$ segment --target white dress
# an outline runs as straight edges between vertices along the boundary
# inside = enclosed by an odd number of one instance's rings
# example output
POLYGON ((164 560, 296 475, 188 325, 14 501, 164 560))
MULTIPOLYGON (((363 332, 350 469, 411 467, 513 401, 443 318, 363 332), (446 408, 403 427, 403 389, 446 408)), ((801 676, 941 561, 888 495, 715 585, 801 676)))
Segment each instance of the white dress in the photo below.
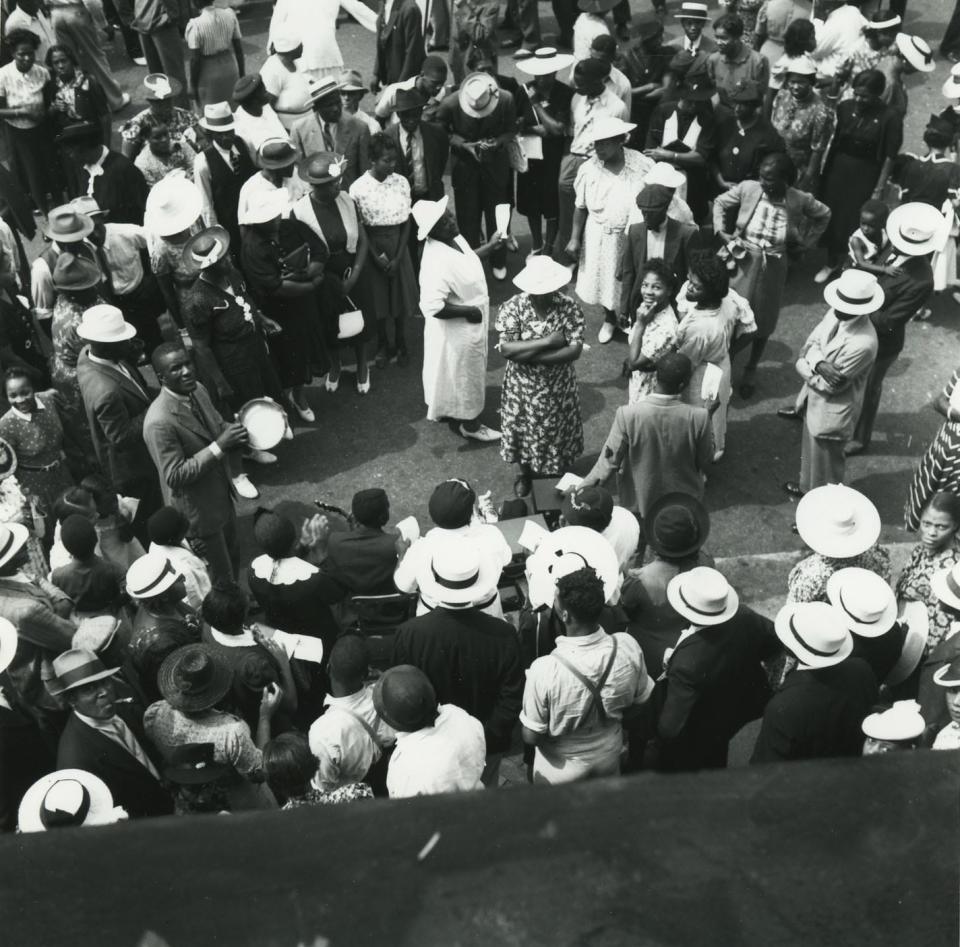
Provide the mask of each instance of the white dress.
POLYGON ((338 76, 343 72, 344 62, 336 38, 337 18, 341 8, 355 18, 363 27, 372 32, 376 30, 377 13, 360 0, 277 0, 271 19, 268 42, 272 43, 277 35, 284 34, 303 37, 303 53, 297 68, 313 78, 320 78, 326 75, 338 76))
POLYGON ((473 420, 484 408, 488 351, 489 297, 482 262, 459 234, 454 240, 463 252, 458 252, 442 242, 428 237, 424 247, 420 272, 420 310, 425 319, 424 342, 423 386, 428 420, 453 419, 473 420), (434 317, 448 303, 478 307, 483 314, 482 323, 472 324, 461 318, 447 320, 434 317))

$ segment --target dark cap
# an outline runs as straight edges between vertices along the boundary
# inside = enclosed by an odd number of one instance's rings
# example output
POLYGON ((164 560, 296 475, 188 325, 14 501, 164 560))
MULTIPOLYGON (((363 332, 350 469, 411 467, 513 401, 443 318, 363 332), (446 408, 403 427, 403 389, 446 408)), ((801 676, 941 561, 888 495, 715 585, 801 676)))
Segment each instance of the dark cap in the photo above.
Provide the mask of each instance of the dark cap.
POLYGON ((398 665, 388 670, 377 680, 373 690, 373 702, 379 716, 393 729, 400 732, 413 732, 433 724, 437 713, 437 700, 435 690, 426 675, 418 668, 411 665, 398 665))
POLYGON ((565 496, 562 507, 562 514, 567 524, 573 526, 582 526, 601 533, 611 522, 614 505, 613 498, 610 492, 601 486, 587 486, 575 490, 565 496))
POLYGON ((238 79, 233 88, 233 100, 237 103, 241 103, 251 97, 258 89, 262 88, 262 80, 259 73, 255 72, 238 79))
POLYGON ((422 108, 426 105, 426 100, 422 94, 415 88, 409 89, 401 89, 397 91, 394 104, 394 111, 398 113, 415 110, 415 109, 422 108))
POLYGON ((367 488, 354 494, 351 505, 351 512, 354 519, 362 525, 373 528, 379 528, 386 524, 389 518, 389 500, 385 491, 380 488, 367 488))
POLYGON ((652 12, 643 12, 634 17, 632 25, 632 30, 637 38, 641 41, 646 41, 654 38, 662 34, 664 30, 663 24, 658 16, 652 12))
POLYGON ((657 363, 656 375, 657 383, 674 393, 678 393, 689 384, 692 372, 692 364, 690 358, 681 353, 670 353, 663 356, 657 363))
POLYGON ((684 493, 675 492, 661 496, 649 507, 643 522, 645 538, 651 549, 662 557, 677 559, 692 555, 702 547, 709 535, 710 523, 707 511, 697 499, 684 493))
POLYGON ((428 508, 431 519, 439 527, 449 529, 459 528, 468 524, 472 517, 476 500, 476 493, 469 484, 462 480, 452 479, 443 482, 435 488, 429 501, 428 508))

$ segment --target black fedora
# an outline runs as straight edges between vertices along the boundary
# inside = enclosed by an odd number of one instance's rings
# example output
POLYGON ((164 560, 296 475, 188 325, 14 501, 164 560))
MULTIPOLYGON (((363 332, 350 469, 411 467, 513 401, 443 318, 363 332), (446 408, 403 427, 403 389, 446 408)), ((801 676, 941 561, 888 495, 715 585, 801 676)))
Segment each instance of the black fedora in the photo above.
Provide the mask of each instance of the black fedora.
POLYGON ((654 552, 666 558, 678 559, 693 555, 703 546, 710 533, 710 522, 708 513, 700 501, 686 493, 672 492, 659 497, 650 507, 643 521, 646 542, 654 552))

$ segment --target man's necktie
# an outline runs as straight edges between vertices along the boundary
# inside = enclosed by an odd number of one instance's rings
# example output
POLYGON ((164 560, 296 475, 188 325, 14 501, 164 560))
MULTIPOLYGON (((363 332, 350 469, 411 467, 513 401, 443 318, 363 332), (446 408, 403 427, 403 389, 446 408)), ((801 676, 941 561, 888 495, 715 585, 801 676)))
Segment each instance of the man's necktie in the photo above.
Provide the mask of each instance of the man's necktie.
POLYGON ((232 171, 236 174, 240 172, 240 161, 239 154, 235 149, 231 148, 229 152, 229 160, 232 171))
POLYGON ((190 404, 193 415, 197 421, 211 440, 216 440, 216 434, 212 431, 202 410, 198 399, 193 392, 189 397, 190 404))
POLYGON ((412 182, 414 176, 413 142, 413 135, 408 133, 406 141, 405 157, 409 176, 412 182))
POLYGON ((155 778, 159 780, 159 774, 132 731, 123 719, 115 715, 110 722, 113 730, 130 754, 155 778))
POLYGON ((335 151, 333 137, 328 123, 322 123, 322 132, 325 148, 329 152, 335 151))

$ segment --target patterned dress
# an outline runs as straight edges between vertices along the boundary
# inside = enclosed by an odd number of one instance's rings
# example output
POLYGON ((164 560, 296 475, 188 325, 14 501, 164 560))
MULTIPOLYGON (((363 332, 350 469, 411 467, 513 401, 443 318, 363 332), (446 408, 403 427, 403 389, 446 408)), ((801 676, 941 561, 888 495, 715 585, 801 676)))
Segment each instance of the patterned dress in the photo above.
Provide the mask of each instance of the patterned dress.
POLYGON ((929 622, 929 635, 926 646, 927 654, 947 636, 953 620, 943 609, 935 594, 931 591, 930 580, 937 573, 954 566, 960 559, 960 538, 953 536, 947 547, 931 555, 921 542, 914 547, 910 558, 896 584, 897 601, 919 601, 926 605, 929 622))
MULTIPOLYGON (((960 494, 960 422, 947 420, 943 423, 931 444, 922 457, 911 482, 905 507, 905 525, 908 530, 918 530, 921 513, 935 492, 944 491, 960 494)), ((960 378, 960 367, 953 374, 942 394, 949 402, 960 378)))
MULTIPOLYGON (((508 361, 503 382, 501 408, 501 455, 505 462, 527 464, 535 472, 548 475, 559 474, 582 454, 584 443, 578 388, 573 364, 541 365, 508 361)), ((530 341, 543 338, 558 330, 564 332, 567 344, 583 341, 584 317, 580 307, 567 296, 555 294, 552 307, 542 318, 526 294, 518 294, 501 305, 496 324, 503 341, 530 341)))
POLYGON ((186 152, 180 144, 175 142, 172 146, 170 155, 166 157, 161 157, 153 153, 148 145, 142 149, 135 160, 135 165, 143 174, 147 184, 151 187, 171 172, 175 170, 182 170, 188 177, 192 177, 193 161, 195 155, 193 151, 186 152))
POLYGON ((812 151, 820 151, 821 163, 835 128, 835 115, 833 109, 826 105, 818 94, 814 93, 804 102, 797 101, 789 90, 784 88, 775 97, 772 108, 771 123, 784 140, 788 155, 799 173, 803 173, 807 168, 812 151))
MULTIPOLYGON (((640 356, 656 361, 674 347, 677 337, 678 321, 673 306, 667 305, 653 316, 643 329, 643 336, 640 349, 640 356)), ((633 370, 630 375, 628 403, 634 404, 647 394, 652 393, 655 387, 656 370, 648 371, 633 370)), ((641 330, 641 323, 638 318, 629 332, 629 343, 632 348, 635 337, 641 330)))
POLYGON ((844 559, 826 557, 818 553, 813 553, 798 563, 791 571, 788 578, 788 591, 786 601, 790 603, 815 602, 827 602, 826 586, 828 580, 833 573, 843 568, 856 567, 866 569, 877 574, 887 582, 891 581, 890 553, 882 546, 876 545, 857 556, 844 559))
MULTIPOLYGON (((124 146, 124 153, 136 154, 145 144, 151 129, 158 122, 149 107, 136 115, 122 125, 120 131, 124 146)), ((191 111, 174 106, 172 118, 166 124, 172 141, 181 145, 189 154, 194 155, 198 131, 197 118, 191 111)))
POLYGON ((359 782, 345 785, 336 789, 328 791, 312 788, 304 795, 290 798, 281 808, 287 810, 307 806, 327 805, 347 803, 365 799, 374 799, 372 788, 365 783, 359 782))

